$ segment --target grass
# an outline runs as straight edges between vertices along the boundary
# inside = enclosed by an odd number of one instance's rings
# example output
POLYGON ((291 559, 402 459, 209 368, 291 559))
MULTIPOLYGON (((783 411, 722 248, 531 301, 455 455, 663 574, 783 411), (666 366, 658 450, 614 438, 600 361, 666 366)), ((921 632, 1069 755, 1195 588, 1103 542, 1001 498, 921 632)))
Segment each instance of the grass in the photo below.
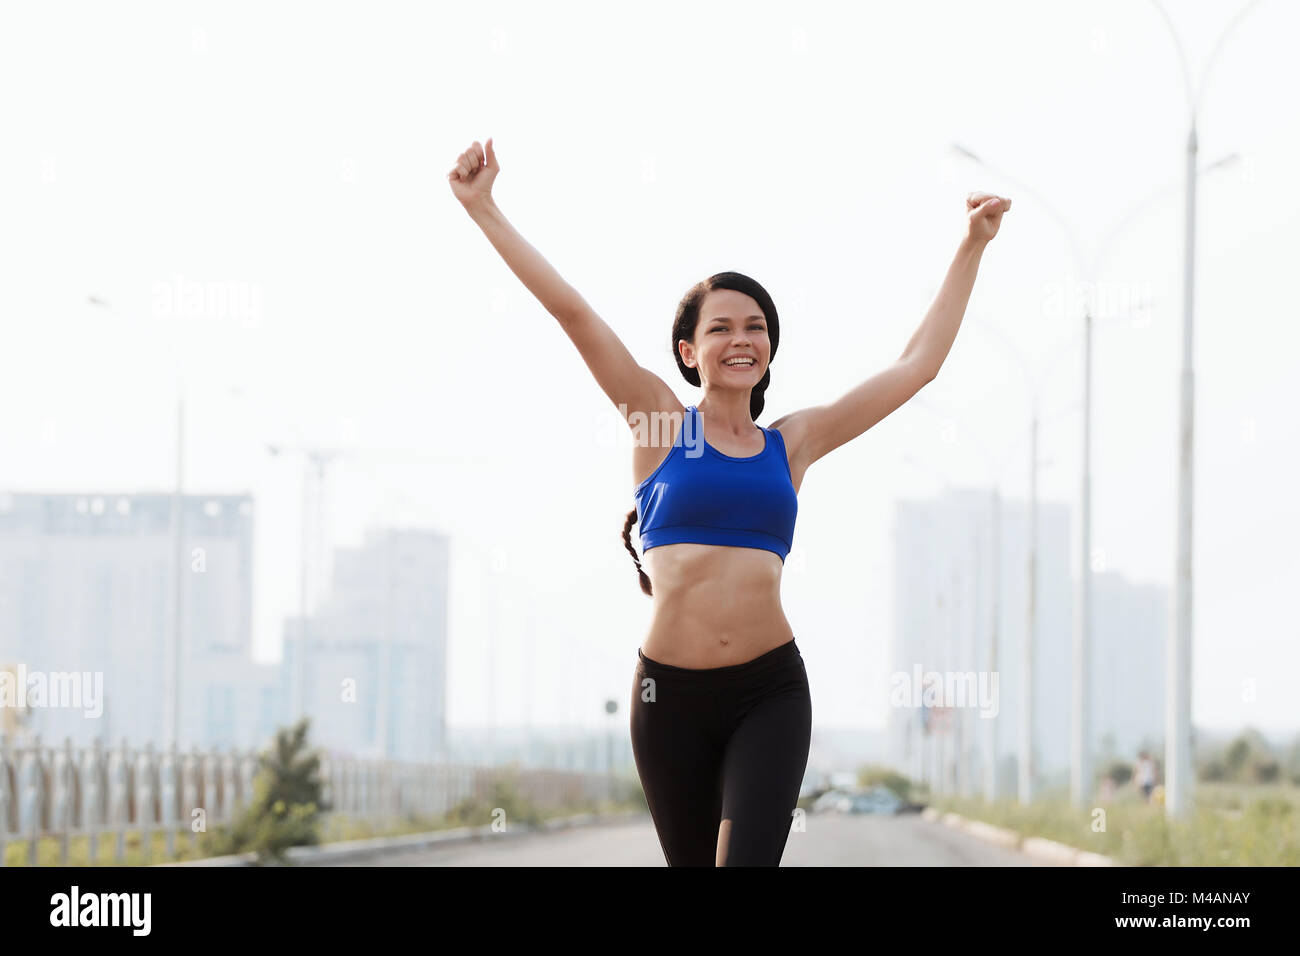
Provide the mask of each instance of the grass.
POLYGON ((928 801, 935 808, 1001 826, 1025 836, 1038 836, 1111 857, 1124 865, 1141 866, 1300 866, 1300 788, 1290 784, 1254 785, 1198 784, 1187 820, 1169 820, 1162 806, 1147 803, 1130 787, 1121 788, 1109 802, 1082 809, 1073 808, 1063 793, 1052 793, 1023 806, 1008 800, 990 803, 982 799, 936 795, 928 801))

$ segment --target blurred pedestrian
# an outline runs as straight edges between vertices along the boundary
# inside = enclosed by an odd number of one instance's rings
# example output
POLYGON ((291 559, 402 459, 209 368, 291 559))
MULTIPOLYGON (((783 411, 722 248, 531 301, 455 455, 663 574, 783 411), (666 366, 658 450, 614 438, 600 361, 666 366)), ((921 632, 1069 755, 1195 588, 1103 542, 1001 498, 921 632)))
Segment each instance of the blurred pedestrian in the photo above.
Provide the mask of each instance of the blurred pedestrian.
POLYGON ((1143 793, 1144 801, 1150 803, 1151 795, 1156 783, 1156 764, 1146 749, 1139 752, 1134 772, 1134 780, 1143 793))

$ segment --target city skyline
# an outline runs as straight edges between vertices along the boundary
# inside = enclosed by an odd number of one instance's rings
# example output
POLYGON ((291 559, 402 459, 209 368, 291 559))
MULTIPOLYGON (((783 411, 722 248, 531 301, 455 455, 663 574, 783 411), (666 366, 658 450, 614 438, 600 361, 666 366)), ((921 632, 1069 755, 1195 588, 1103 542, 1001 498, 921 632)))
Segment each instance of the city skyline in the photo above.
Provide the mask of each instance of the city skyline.
MULTIPOLYGON (((368 526, 424 526, 451 538, 447 723, 600 724, 604 699, 625 694, 650 610, 619 534, 633 484, 626 430, 559 329, 502 265, 446 191, 444 168, 467 141, 495 136, 501 209, 685 403, 700 397, 676 372, 668 345, 673 306, 695 280, 731 268, 764 282, 782 313, 782 342, 761 422, 836 397, 896 357, 921 318, 957 242, 966 192, 993 188, 1015 199, 1018 220, 986 254, 963 326, 939 376, 904 408, 809 470, 782 594, 807 664, 818 725, 885 727, 894 582, 889 527, 896 503, 950 485, 1028 498, 1028 395, 998 336, 1013 342, 1043 379, 1039 504, 1069 508, 1071 543, 1079 540, 1080 293, 1066 238, 1042 205, 951 151, 959 142, 1039 191, 1067 215, 1088 254, 1103 248, 1094 377, 1093 565, 1139 586, 1171 588, 1174 568, 1181 251, 1180 161, 1186 129, 1177 57, 1157 14, 1143 6, 1109 2, 1083 9, 1007 2, 996 15, 954 3, 856 11, 815 5, 785 17, 735 21, 714 9, 671 4, 702 27, 683 35, 672 17, 644 24, 644 40, 621 54, 593 20, 545 17, 514 4, 486 16, 400 5, 361 22, 322 11, 308 31, 295 11, 234 8, 210 20, 160 4, 134 23, 89 6, 73 26, 40 7, 0 37, 0 76, 12 89, 41 77, 42 97, 0 102, 14 146, 0 162, 0 249, 11 277, 0 289, 7 336, 0 376, 0 492, 172 490, 178 366, 184 370, 187 494, 250 493, 258 503, 252 633, 254 659, 274 664, 285 619, 297 613, 303 465, 266 454, 268 442, 350 448, 326 474, 324 554, 360 543, 368 526), (346 36, 381 53, 340 64, 334 43, 346 36), (702 121, 695 92, 703 84, 729 106, 702 121), (974 37, 1002 28, 1005 57, 990 58, 974 37), (607 60, 621 82, 592 86, 589 70, 607 60), (885 20, 892 41, 861 55, 885 20), (455 92, 464 76, 483 72, 472 96, 455 92), (826 155, 821 173, 804 172, 814 150, 826 155), (665 50, 694 69, 665 70, 665 50), (573 173, 575 150, 597 157, 573 173), (277 54, 295 49, 292 78, 277 54)), ((1286 596, 1300 569, 1292 544, 1300 527, 1295 361, 1300 331, 1289 319, 1286 278, 1298 251, 1300 127, 1274 94, 1295 85, 1287 40, 1300 26, 1294 5, 1261 4, 1224 49, 1202 102, 1201 157, 1241 156, 1202 182, 1197 281, 1197 426, 1193 721, 1197 727, 1295 729, 1287 677, 1300 663, 1286 596)), ((1197 72, 1234 7, 1200 3, 1171 10, 1197 72)))

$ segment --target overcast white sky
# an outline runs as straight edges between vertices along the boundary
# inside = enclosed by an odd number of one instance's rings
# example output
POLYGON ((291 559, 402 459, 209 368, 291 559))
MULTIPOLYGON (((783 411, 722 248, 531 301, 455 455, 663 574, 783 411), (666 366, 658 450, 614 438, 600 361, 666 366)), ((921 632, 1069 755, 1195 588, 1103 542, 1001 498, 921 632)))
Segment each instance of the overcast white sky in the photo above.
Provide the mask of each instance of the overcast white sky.
MULTIPOLYGON (((600 722, 604 697, 625 699, 651 607, 619 538, 633 483, 626 430, 571 345, 454 201, 444 175, 468 143, 492 136, 502 165, 495 196, 504 212, 687 404, 700 395, 678 375, 667 344, 676 301, 695 280, 732 268, 762 281, 780 308, 782 337, 762 425, 792 409, 832 399, 895 358, 924 314, 958 246, 967 191, 992 188, 1016 201, 984 259, 964 327, 940 375, 911 405, 809 469, 795 538, 805 566, 785 573, 785 607, 808 664, 818 725, 883 725, 891 620, 890 530, 895 499, 986 480, 978 448, 1004 449, 1021 438, 1028 415, 1024 382, 980 322, 995 326, 1041 369, 1080 325, 1056 304, 1082 281, 1061 228, 1023 182, 1061 211, 1089 258, 1136 203, 1140 210, 1107 247, 1097 275, 1116 300, 1150 291, 1150 314, 1097 329, 1093 539, 1107 566, 1142 582, 1172 583, 1186 102, 1174 44, 1152 3, 1098 0, 1087 3, 665 3, 619 8, 607 4, 7 3, 0 11, 0 316, 0 490, 169 490, 173 476, 174 337, 184 346, 189 409, 188 490, 253 493, 258 501, 255 648, 265 660, 278 656, 282 617, 296 610, 300 468, 263 452, 274 439, 384 450, 338 463, 330 472, 329 540, 348 545, 376 522, 416 522, 456 537, 449 722, 600 722), (250 309, 167 314, 163 290, 177 283, 234 284, 250 309), (485 569, 500 554, 494 661, 485 569), (956 140, 1015 181, 953 154, 956 140)), ((1206 164, 1235 151, 1241 161, 1201 179, 1195 356, 1197 373, 1194 721, 1214 726, 1294 727, 1300 629, 1293 612, 1300 522, 1294 264, 1300 251, 1298 4, 1262 0, 1227 40, 1200 105, 1200 147, 1206 164)), ((1040 495, 1077 506, 1081 416, 1074 410, 1044 426, 1040 495)), ((1168 3, 1197 81, 1235 2, 1168 3)), ((1081 392, 1077 349, 1045 375, 1044 411, 1067 410, 1081 392)), ((1004 493, 1026 495, 1023 453, 1004 470, 1004 493)))

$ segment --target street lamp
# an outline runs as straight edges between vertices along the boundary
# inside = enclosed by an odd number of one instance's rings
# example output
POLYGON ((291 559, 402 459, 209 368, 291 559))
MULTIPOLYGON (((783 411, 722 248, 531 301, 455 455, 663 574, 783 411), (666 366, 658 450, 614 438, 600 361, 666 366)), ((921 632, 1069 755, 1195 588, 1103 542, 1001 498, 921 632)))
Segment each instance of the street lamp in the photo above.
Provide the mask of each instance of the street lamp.
MULTIPOLYGON (((293 720, 297 722, 307 714, 306 667, 309 638, 309 556, 312 551, 310 505, 313 470, 316 478, 318 505, 323 499, 325 471, 328 464, 345 453, 337 449, 274 444, 268 443, 265 449, 274 457, 286 451, 302 455, 304 459, 303 490, 301 523, 299 641, 292 698, 293 720)), ((323 546, 323 504, 319 504, 316 556, 321 557, 320 550, 323 546)), ((382 731, 381 744, 386 743, 387 733, 385 727, 382 731)))
POLYGON ((613 729, 618 711, 618 701, 612 697, 605 701, 604 710, 610 719, 606 734, 607 742, 607 797, 611 801, 615 799, 615 776, 613 756, 614 733, 613 729))
MULTIPOLYGON (((944 793, 946 776, 943 772, 945 757, 943 752, 946 741, 940 741, 941 721, 938 716, 943 711, 925 704, 925 691, 923 686, 913 690, 921 696, 921 709, 908 724, 907 732, 909 749, 914 737, 916 744, 916 775, 935 793, 944 793)), ((947 629, 942 616, 951 598, 947 593, 947 584, 939 575, 933 574, 926 579, 927 595, 925 605, 930 624, 921 628, 918 657, 932 667, 941 657, 934 632, 947 629), (930 599, 929 587, 933 585, 933 603, 930 599)), ((946 493, 951 493, 952 486, 946 473, 941 469, 923 462, 908 452, 901 457, 904 463, 918 470, 925 471, 939 479, 946 493)), ((915 396, 912 401, 928 405, 920 396, 915 396)), ((931 565, 931 572, 937 565, 931 565)))
MULTIPOLYGON (((954 143, 950 145, 954 152, 983 166, 1031 196, 1061 228, 1067 239, 1084 287, 1083 449, 1082 454, 1080 572, 1073 650, 1071 771, 1071 803, 1077 807, 1084 807, 1091 797, 1090 708, 1091 670, 1090 651, 1092 626, 1091 503, 1092 347, 1095 305, 1095 285, 1099 267, 1114 240, 1132 221, 1139 211, 1165 191, 1160 190, 1133 206, 1108 232, 1090 260, 1085 260, 1075 232, 1065 218, 1033 188, 997 169, 965 146, 954 143)), ((1209 165, 1201 172, 1208 172, 1232 165, 1239 157, 1234 152, 1209 165)), ((1021 798, 1025 800, 1028 785, 1022 775, 1021 798)), ((1010 340, 1000 335, 1004 345, 1010 345, 1010 340)), ((1023 357, 1018 355, 1021 364, 1027 367, 1023 357)))
POLYGON ((1182 361, 1180 380, 1180 395, 1177 552, 1173 609, 1174 621, 1166 649, 1166 724, 1165 809, 1169 817, 1185 817, 1190 809, 1191 769, 1191 663, 1193 618, 1192 589, 1194 396, 1194 373, 1192 363, 1197 165, 1197 113, 1209 73, 1232 29, 1248 14, 1258 0, 1250 0, 1223 29, 1202 72, 1198 89, 1192 86, 1186 54, 1169 15, 1157 0, 1153 1, 1177 49, 1189 115, 1185 168, 1185 208, 1182 361))
MULTIPOLYGON (((1026 626, 1021 656, 1019 731, 1017 769, 1017 800, 1024 805, 1031 801, 1033 789, 1033 672, 1036 637, 1037 527, 1037 475, 1042 464, 1038 452, 1038 437, 1040 425, 1074 409, 1074 405, 1044 417, 1040 414, 1042 384, 1047 375, 1035 376, 1023 352, 992 324, 971 322, 972 328, 981 329, 1008 352, 1022 372, 1030 394, 1031 420, 1028 432, 1030 447, 1029 503, 1027 509, 1027 539, 1026 626)), ((993 549, 995 570, 992 579, 992 622, 989 657, 991 672, 997 669, 1000 616, 1001 493, 998 489, 1013 451, 1019 446, 1023 436, 1005 449, 996 462, 985 446, 979 446, 990 472, 990 479, 994 483, 992 520, 994 544, 993 549)), ((990 726, 990 738, 986 743, 986 769, 985 792, 989 801, 996 798, 996 734, 990 726)), ((923 407, 935 409, 934 403, 921 396, 912 399, 923 407)), ((1056 359, 1067 351, 1068 346, 1058 351, 1056 359)), ((916 463, 910 456, 904 455, 905 462, 916 463)), ((1054 361, 1047 364, 1047 371, 1054 367, 1054 361)))
MULTIPOLYGON (((178 743, 179 731, 180 668, 183 620, 182 608, 183 596, 183 488, 184 420, 183 376, 178 365, 176 383, 176 412, 175 477, 171 506, 173 617, 170 639, 166 647, 165 681, 168 685, 167 706, 164 712, 164 746, 168 749, 175 749, 178 743)), ((90 293, 87 297, 88 305, 114 311, 108 300, 90 293)))

